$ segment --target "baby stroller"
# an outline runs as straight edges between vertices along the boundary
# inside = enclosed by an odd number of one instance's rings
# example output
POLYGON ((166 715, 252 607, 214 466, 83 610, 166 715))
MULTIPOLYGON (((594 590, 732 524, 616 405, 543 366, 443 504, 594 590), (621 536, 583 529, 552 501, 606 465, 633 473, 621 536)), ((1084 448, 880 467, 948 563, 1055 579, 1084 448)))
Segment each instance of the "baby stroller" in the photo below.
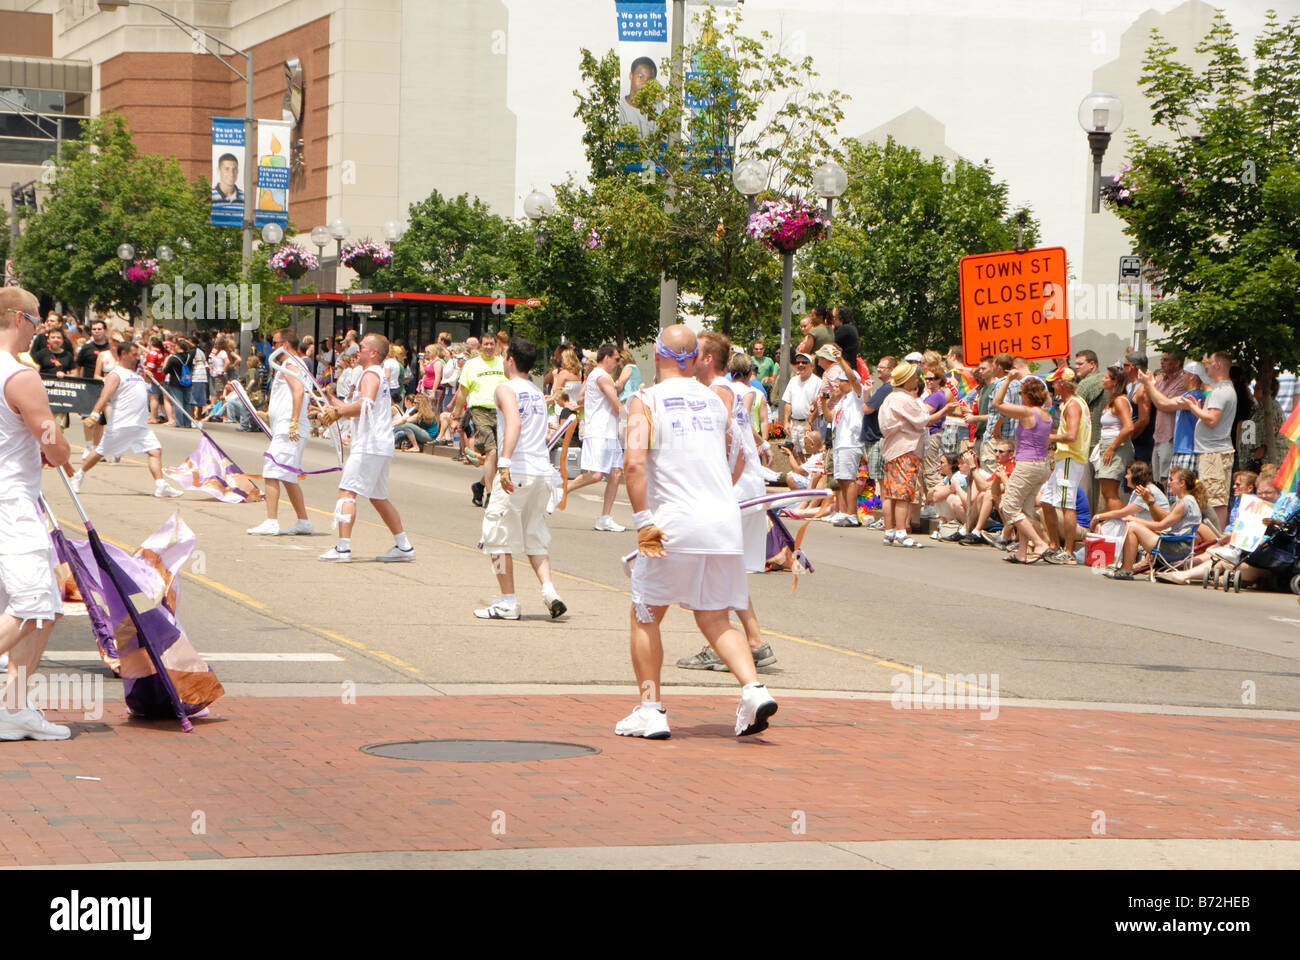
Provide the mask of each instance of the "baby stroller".
POLYGON ((1296 516, 1271 531, 1255 549, 1243 555, 1239 564, 1227 574, 1223 589, 1239 593, 1241 589, 1241 564, 1247 564, 1268 572, 1268 577, 1256 582, 1276 589, 1300 594, 1300 516, 1296 516))

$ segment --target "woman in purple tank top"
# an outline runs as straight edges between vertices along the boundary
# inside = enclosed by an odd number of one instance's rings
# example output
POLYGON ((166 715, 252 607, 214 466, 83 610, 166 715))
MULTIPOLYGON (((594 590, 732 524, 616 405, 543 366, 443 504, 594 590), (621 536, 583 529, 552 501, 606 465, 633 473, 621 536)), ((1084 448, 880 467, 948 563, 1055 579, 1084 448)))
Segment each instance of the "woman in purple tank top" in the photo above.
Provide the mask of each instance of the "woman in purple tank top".
POLYGON ((1051 473, 1052 465, 1048 457, 1048 438, 1052 429, 1051 416, 1047 409, 1049 393, 1044 382, 1036 376, 1024 377, 1020 394, 1022 403, 1006 403, 1005 398, 1010 377, 1003 379, 993 401, 993 406, 1001 416, 1017 420, 1019 424, 1014 470, 1008 481, 999 509, 1002 516, 1005 530, 1015 529, 1018 543, 1016 553, 1006 557, 1008 562, 1028 563, 1028 547, 1031 540, 1046 544, 1046 537, 1036 530, 1026 508, 1032 511, 1041 487, 1051 473))

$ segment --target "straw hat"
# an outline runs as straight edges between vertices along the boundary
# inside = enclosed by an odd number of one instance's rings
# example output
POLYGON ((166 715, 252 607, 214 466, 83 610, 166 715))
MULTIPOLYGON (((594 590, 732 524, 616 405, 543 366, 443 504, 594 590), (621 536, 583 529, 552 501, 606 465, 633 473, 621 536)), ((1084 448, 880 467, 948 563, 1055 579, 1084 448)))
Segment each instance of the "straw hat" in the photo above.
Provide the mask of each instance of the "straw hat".
POLYGON ((903 387, 917 373, 917 367, 912 363, 905 361, 896 365, 891 374, 891 383, 894 387, 899 388, 903 387))

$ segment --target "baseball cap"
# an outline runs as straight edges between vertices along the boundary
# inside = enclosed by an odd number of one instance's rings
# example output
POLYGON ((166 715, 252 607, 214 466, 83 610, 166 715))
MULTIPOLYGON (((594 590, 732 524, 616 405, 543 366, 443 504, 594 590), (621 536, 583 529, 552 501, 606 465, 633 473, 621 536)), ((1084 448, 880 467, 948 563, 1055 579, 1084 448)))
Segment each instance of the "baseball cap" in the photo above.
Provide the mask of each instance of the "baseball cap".
POLYGON ((796 353, 795 360, 797 361, 800 359, 808 360, 811 364, 813 358, 806 353, 796 353))
POLYGON ((1203 364, 1199 362, 1189 360, 1184 365, 1183 370, 1196 376, 1204 382, 1208 382, 1209 379, 1207 371, 1203 364))
POLYGON ((920 363, 924 361, 924 355, 918 351, 914 351, 907 354, 904 358, 905 361, 909 363, 920 363))

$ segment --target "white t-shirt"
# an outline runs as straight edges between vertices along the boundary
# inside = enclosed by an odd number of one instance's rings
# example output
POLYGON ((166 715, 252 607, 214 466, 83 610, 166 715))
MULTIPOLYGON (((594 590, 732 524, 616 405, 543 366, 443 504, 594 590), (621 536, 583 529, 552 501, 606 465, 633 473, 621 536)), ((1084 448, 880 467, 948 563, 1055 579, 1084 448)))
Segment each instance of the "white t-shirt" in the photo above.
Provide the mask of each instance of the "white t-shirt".
MULTIPOLYGON (((1135 490, 1130 497, 1129 504, 1139 506, 1139 512, 1136 516, 1141 519, 1149 521, 1154 520, 1145 502, 1135 490)), ((1164 511, 1168 511, 1170 507, 1168 498, 1162 489, 1154 484, 1149 484, 1148 489, 1153 495, 1154 502, 1164 511)))
POLYGON ((194 351, 194 359, 192 363, 192 383, 207 383, 209 379, 208 361, 204 353, 201 349, 196 347, 194 351))
POLYGON ((598 384, 602 378, 610 379, 613 387, 613 380, 604 368, 597 366, 592 372, 586 383, 584 398, 584 420, 583 433, 584 437, 609 439, 617 440, 619 419, 617 407, 611 403, 598 384))
POLYGON ((111 373, 119 379, 119 385, 112 399, 112 415, 105 428, 110 435, 118 429, 124 430, 148 427, 148 386, 140 374, 119 365, 111 373))
POLYGON ((655 523, 666 536, 665 550, 670 554, 744 555, 744 546, 740 514, 727 464, 726 437, 733 424, 720 397, 693 377, 671 377, 636 394, 646 406, 651 426, 651 439, 647 462, 647 500, 655 523))
MULTIPOLYGON (((520 421, 520 434, 511 458, 511 476, 549 477, 553 474, 547 445, 548 419, 546 398, 537 386, 529 380, 518 378, 510 378, 503 383, 515 394, 520 421)), ((503 417, 497 416, 497 447, 500 452, 503 446, 505 425, 503 417)))
POLYGON ((1217 426, 1213 427, 1198 418, 1194 430, 1194 450, 1196 454, 1209 453, 1233 453, 1232 427, 1235 418, 1237 402, 1236 392, 1230 380, 1223 380, 1212 385, 1204 401, 1204 410, 1218 409, 1222 411, 1217 426))
POLYGON ((225 374, 229 358, 227 351, 221 350, 214 353, 210 359, 209 367, 212 376, 221 376, 225 374))
POLYGON ((761 471, 761 463, 753 424, 752 407, 756 392, 752 387, 732 381, 724 381, 736 398, 733 404, 732 416, 741 437, 741 443, 733 446, 728 465, 734 469, 737 453, 743 452, 745 459, 743 471, 734 488, 738 500, 746 500, 762 496, 766 491, 766 484, 761 471))
POLYGON ((401 369, 402 365, 393 357, 387 357, 382 364, 382 372, 385 382, 385 388, 391 392, 399 390, 402 386, 401 381, 401 369))
POLYGON ((864 417, 862 397, 851 391, 836 404, 833 413, 833 450, 849 449, 862 446, 862 432, 864 417))
POLYGON ((807 380, 801 380, 797 377, 792 378, 788 383, 781 399, 783 403, 789 403, 791 408, 791 419, 796 420, 805 420, 809 418, 811 407, 821 386, 821 379, 815 374, 810 374, 807 380))
POLYGON ((362 370, 358 383, 359 388, 363 379, 372 373, 379 379, 379 388, 375 400, 371 403, 364 401, 361 412, 352 431, 352 452, 380 456, 393 457, 395 452, 391 396, 386 391, 383 371, 380 365, 373 365, 362 370))
POLYGON ((268 408, 269 423, 274 438, 288 438, 294 414, 292 407, 292 393, 287 376, 295 376, 303 385, 303 395, 298 414, 299 436, 304 439, 310 432, 308 415, 309 405, 309 386, 310 376, 301 359, 285 354, 282 365, 290 372, 286 374, 277 371, 272 378, 268 408))

